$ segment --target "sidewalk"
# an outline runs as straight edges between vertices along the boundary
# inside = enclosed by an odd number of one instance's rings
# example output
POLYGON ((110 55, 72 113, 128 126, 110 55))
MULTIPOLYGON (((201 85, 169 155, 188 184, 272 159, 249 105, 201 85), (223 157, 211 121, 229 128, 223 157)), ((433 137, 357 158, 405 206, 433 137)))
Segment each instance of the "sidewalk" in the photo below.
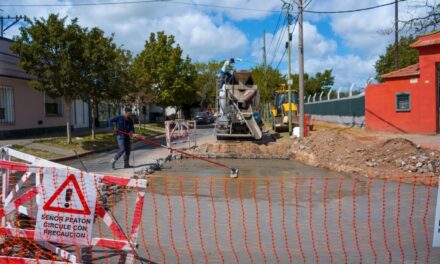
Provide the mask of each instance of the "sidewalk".
MULTIPOLYGON (((5 146, 11 146, 16 145, 31 149, 38 151, 49 152, 47 153, 55 154, 56 158, 51 159, 57 161, 72 159, 77 157, 73 150, 49 145, 40 143, 37 142, 39 141, 59 136, 54 134, 47 137, 30 138, 22 139, 0 140, 0 147, 5 146)), ((96 149, 89 151, 82 151, 78 152, 79 156, 83 156, 104 151, 109 151, 117 148, 116 144, 104 148, 96 149)), ((81 129, 76 131, 72 134, 72 138, 85 136, 91 134, 90 130, 81 129)), ((95 133, 110 132, 111 128, 105 128, 99 129, 95 133)), ((163 131, 148 128, 148 129, 159 134, 160 132, 160 135, 154 137, 154 138, 163 136, 163 131)), ((133 148, 136 148, 137 142, 133 144, 133 148)))

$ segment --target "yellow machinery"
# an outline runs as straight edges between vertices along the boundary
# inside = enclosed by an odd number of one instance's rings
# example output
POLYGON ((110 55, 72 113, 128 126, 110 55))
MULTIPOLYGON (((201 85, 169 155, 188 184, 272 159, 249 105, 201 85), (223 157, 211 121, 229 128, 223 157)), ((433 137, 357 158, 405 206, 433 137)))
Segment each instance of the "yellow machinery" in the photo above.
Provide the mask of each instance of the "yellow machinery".
POLYGON ((292 111, 292 124, 298 124, 299 122, 298 113, 297 115, 298 98, 297 93, 293 92, 290 104, 288 101, 288 91, 285 84, 282 84, 280 90, 275 91, 274 96, 274 103, 271 108, 272 122, 272 126, 273 130, 277 132, 282 131, 288 130, 289 125, 288 121, 289 111, 292 111))

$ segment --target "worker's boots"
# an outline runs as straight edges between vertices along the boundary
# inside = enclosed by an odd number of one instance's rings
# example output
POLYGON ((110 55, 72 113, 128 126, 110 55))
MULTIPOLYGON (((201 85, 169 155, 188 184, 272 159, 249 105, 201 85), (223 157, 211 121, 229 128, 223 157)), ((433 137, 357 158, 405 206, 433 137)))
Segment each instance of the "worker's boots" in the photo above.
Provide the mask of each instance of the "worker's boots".
POLYGON ((113 170, 116 170, 115 163, 116 165, 116 160, 113 158, 111 162, 111 166, 113 170))

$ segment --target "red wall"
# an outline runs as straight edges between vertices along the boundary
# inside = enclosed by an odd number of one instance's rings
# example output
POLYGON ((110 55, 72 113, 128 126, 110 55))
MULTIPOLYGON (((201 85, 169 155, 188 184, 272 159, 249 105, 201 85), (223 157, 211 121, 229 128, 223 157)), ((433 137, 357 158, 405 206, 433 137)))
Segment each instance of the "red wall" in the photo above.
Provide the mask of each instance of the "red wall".
POLYGON ((386 131, 404 133, 414 133, 433 134, 437 131, 435 95, 431 95, 435 89, 427 89, 420 86, 420 78, 417 84, 410 84, 409 79, 401 79, 399 80, 390 81, 381 84, 369 85, 366 90, 365 104, 365 108, 366 129, 372 131, 386 131), (411 93, 411 111, 407 112, 396 112, 395 97, 398 92, 407 92, 411 93))
POLYGON ((432 46, 421 48, 419 57, 420 73, 419 77, 394 78, 383 83, 370 85, 366 89, 365 108, 366 129, 372 131, 386 131, 404 133, 436 134, 438 130, 438 114, 437 99, 436 76, 436 62, 440 62, 440 46, 432 46), (407 92, 411 93, 411 111, 407 112, 396 112, 395 97, 398 92, 407 92), (410 83, 410 79, 418 79, 417 83, 410 83))

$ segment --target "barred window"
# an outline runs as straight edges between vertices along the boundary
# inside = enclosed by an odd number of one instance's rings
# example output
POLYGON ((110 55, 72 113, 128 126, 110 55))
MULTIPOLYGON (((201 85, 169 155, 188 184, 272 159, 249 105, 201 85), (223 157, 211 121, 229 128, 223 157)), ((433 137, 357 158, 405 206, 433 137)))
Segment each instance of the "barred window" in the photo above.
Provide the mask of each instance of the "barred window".
POLYGON ((14 122, 14 105, 13 88, 8 86, 4 86, 0 85, 0 125, 3 124, 13 124, 14 122))
POLYGON ((397 93, 396 96, 396 111, 399 112, 406 112, 411 111, 411 100, 410 93, 397 93))

